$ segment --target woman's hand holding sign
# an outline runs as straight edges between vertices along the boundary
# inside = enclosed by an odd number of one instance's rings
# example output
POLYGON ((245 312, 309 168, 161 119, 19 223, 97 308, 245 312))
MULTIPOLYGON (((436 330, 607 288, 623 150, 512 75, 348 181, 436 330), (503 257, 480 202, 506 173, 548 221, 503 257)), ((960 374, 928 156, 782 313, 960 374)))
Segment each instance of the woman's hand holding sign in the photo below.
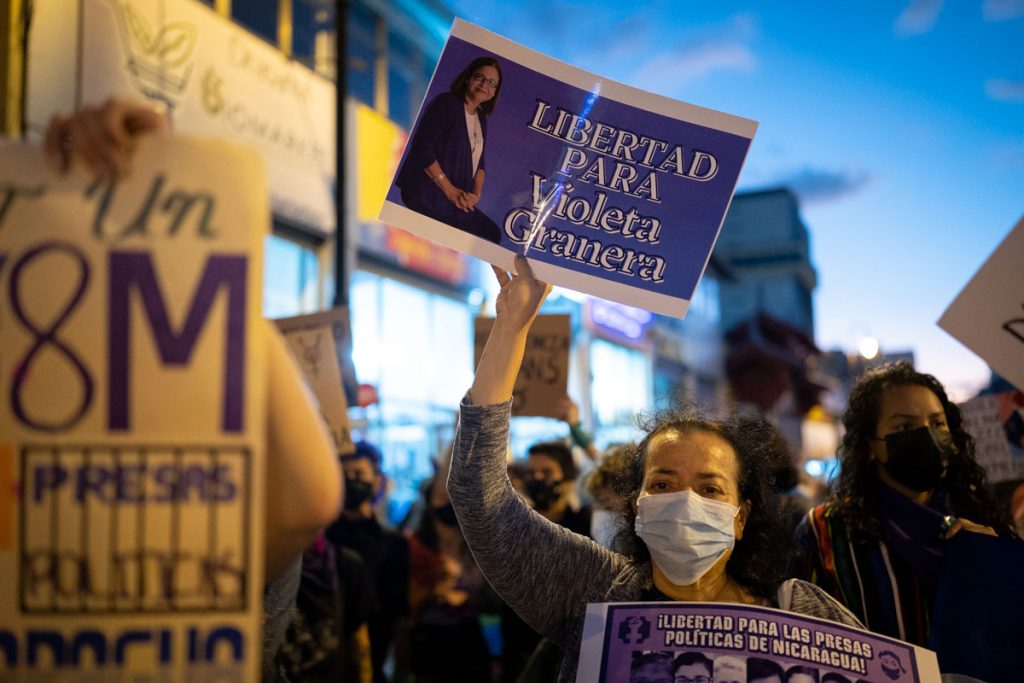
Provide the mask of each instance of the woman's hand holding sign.
POLYGON ((502 269, 492 266, 501 287, 496 302, 496 327, 501 326, 504 332, 517 334, 521 332, 525 333, 536 316, 542 303, 551 289, 550 285, 536 279, 527 259, 523 256, 516 256, 513 273, 509 274, 502 269))
POLYGON ((500 403, 509 400, 522 362, 528 331, 552 285, 536 279, 526 258, 516 255, 513 274, 496 267, 493 268, 501 288, 496 301, 496 319, 482 354, 470 395, 475 403, 482 405, 500 403))

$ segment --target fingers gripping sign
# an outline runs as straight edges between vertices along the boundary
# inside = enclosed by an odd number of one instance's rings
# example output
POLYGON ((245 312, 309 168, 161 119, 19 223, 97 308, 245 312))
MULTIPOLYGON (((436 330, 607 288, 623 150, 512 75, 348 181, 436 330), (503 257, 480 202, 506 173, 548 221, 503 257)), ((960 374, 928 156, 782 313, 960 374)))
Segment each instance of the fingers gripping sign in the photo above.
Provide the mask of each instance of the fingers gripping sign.
POLYGON ((505 402, 511 398, 515 382, 523 357, 529 329, 551 287, 546 283, 536 279, 526 258, 522 256, 516 256, 513 274, 497 267, 493 267, 500 289, 496 301, 496 319, 482 354, 470 394, 474 402, 484 405, 505 402))
POLYGON ((504 323, 509 331, 525 331, 538 313, 540 307, 550 290, 552 285, 537 280, 527 259, 522 256, 516 256, 514 263, 514 271, 511 275, 502 269, 492 266, 501 287, 496 302, 497 323, 504 323))

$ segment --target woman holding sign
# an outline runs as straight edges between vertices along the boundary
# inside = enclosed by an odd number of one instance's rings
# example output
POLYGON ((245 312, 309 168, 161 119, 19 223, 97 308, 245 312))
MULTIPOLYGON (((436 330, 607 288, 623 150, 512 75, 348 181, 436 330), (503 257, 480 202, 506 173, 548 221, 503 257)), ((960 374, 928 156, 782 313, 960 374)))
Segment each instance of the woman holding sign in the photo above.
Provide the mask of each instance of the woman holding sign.
POLYGON ((487 135, 487 118, 494 111, 501 88, 502 76, 499 61, 490 57, 479 57, 471 62, 453 81, 448 91, 437 96, 425 107, 410 141, 407 155, 397 175, 396 184, 400 189, 403 203, 410 209, 497 244, 500 240, 501 229, 477 207, 483 188, 485 176, 485 150, 487 135))
POLYGON ((496 302, 497 316, 481 358, 472 388, 464 399, 448 484, 450 497, 473 555, 495 589, 530 625, 565 650, 560 681, 575 680, 586 605, 590 602, 661 600, 729 602, 779 607, 856 626, 860 624, 848 611, 811 583, 782 580, 786 532, 775 522, 772 496, 767 489, 770 458, 763 450, 776 442, 765 423, 704 420, 676 412, 654 422, 633 455, 629 515, 635 519, 636 536, 630 537, 632 552, 620 554, 547 521, 524 504, 507 478, 505 458, 512 391, 524 351, 528 330, 551 286, 535 279, 525 258, 516 257, 516 275, 495 269, 501 288, 496 302))

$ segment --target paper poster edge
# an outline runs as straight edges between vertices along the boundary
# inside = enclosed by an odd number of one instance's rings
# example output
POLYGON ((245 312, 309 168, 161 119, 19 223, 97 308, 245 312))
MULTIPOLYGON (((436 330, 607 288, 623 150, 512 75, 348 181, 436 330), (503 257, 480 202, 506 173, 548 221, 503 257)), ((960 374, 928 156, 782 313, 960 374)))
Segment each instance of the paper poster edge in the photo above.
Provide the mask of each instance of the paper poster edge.
POLYGON ((760 123, 755 120, 705 107, 648 91, 599 75, 542 53, 463 19, 455 18, 449 36, 478 45, 521 65, 582 90, 590 91, 599 83, 601 95, 615 101, 675 119, 680 119, 701 126, 718 130, 752 140, 760 123))

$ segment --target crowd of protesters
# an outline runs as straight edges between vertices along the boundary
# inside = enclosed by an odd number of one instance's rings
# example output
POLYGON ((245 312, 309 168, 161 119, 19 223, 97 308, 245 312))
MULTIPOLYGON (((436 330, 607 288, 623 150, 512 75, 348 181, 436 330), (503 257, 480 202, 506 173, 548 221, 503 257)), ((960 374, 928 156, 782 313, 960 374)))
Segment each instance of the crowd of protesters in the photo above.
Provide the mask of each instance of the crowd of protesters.
MULTIPOLYGON (((930 645, 940 576, 952 539, 967 534, 1020 542, 1009 508, 992 498, 959 409, 938 381, 904 363, 869 371, 853 389, 843 419, 845 430, 838 452, 839 476, 825 501, 797 494, 798 474, 785 441, 770 424, 754 416, 713 419, 677 407, 650 417, 640 443, 616 445, 601 455, 580 425, 575 405, 566 398, 567 440, 539 443, 508 460, 511 393, 531 324, 551 287, 533 278, 528 262, 520 256, 514 273, 495 270, 500 287, 495 323, 472 385, 463 402, 455 443, 437 455, 435 476, 423 484, 417 511, 399 529, 386 525, 384 511, 388 489, 380 451, 365 441, 339 460, 336 474, 324 456, 323 432, 311 407, 294 383, 294 369, 270 367, 272 401, 281 408, 270 426, 271 480, 277 484, 268 500, 265 680, 448 683, 574 680, 586 603, 651 600, 715 601, 776 607, 828 619, 921 645, 930 645)), ((135 136, 165 127, 140 104, 115 102, 55 121, 47 136, 47 151, 59 167, 80 153, 97 174, 126 168, 135 136)), ((692 680, 718 680, 710 661, 652 655, 635 663, 638 679, 662 668, 692 680)), ((273 364, 287 365, 280 339, 270 332, 273 364)), ((784 680, 800 680, 807 672, 788 670, 784 680)))

